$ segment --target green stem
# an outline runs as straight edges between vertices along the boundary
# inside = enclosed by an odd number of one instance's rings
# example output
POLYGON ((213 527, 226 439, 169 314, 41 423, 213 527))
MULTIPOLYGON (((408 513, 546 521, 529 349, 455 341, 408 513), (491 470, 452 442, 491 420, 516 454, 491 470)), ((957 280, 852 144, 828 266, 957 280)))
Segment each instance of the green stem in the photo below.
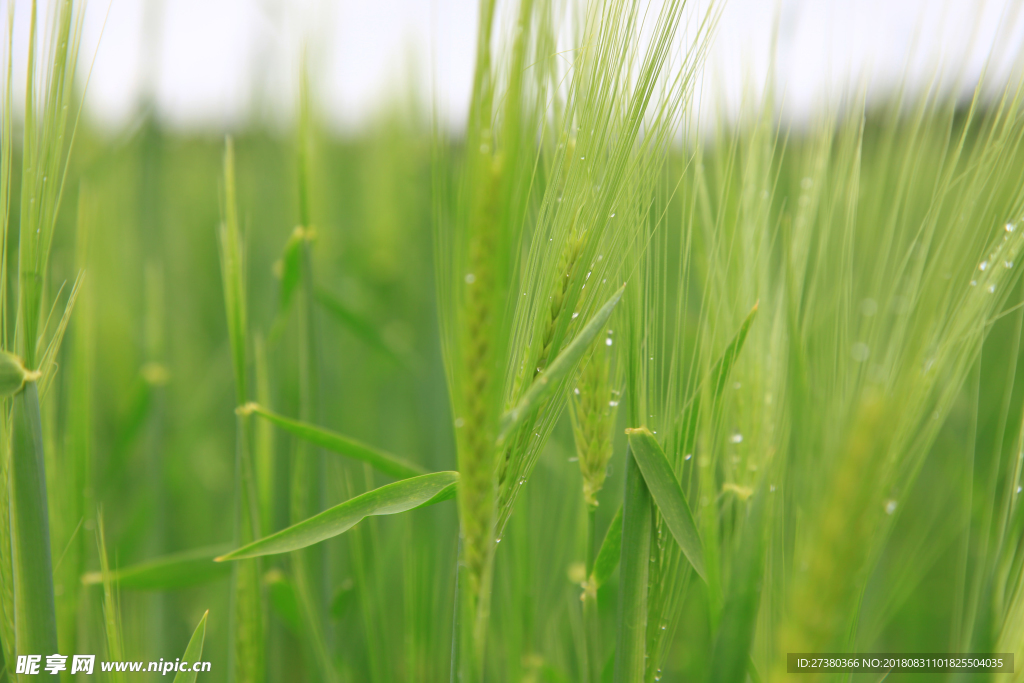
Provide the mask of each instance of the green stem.
POLYGON ((587 505, 587 517, 588 521, 587 532, 586 571, 586 576, 589 577, 593 571, 598 547, 597 540, 596 521, 597 505, 587 505))
MULTIPOLYGON (((583 604, 583 628, 582 632, 583 644, 583 666, 582 679, 587 683, 597 683, 600 672, 600 667, 597 661, 597 654, 600 650, 599 641, 599 628, 598 609, 596 595, 585 584, 582 598, 583 604)), ((597 553, 596 522, 597 505, 587 505, 586 574, 588 583, 591 579, 597 553)))
POLYGON ((623 529, 620 562, 620 592, 619 596, 617 640, 614 670, 614 680, 618 683, 643 683, 645 671, 645 652, 647 621, 647 600, 652 528, 652 500, 642 474, 633 456, 631 449, 627 449, 626 481, 623 508, 623 529))
MULTIPOLYGON (((311 631, 313 653, 325 680, 335 680, 334 668, 327 651, 327 607, 329 603, 327 586, 326 555, 321 547, 312 547, 292 553, 292 565, 300 601, 311 631)), ((307 422, 318 422, 319 406, 318 352, 314 324, 314 309, 315 305, 310 242, 306 239, 302 245, 302 281, 298 314, 300 396, 299 401, 300 418, 307 422)), ((322 458, 319 450, 300 440, 296 444, 296 457, 292 474, 292 499, 291 522, 294 524, 317 514, 323 510, 323 488, 325 483, 322 458)))
POLYGON ((57 629, 53 585, 44 455, 38 388, 35 381, 30 381, 14 399, 13 436, 10 471, 10 508, 15 618, 16 652, 30 654, 52 654, 57 652, 57 629))

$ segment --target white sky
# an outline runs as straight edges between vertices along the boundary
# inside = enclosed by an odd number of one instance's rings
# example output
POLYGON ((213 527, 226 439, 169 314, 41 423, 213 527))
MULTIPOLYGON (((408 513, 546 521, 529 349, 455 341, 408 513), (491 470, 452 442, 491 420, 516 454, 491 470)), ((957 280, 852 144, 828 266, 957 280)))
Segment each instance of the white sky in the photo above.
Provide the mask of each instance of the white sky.
MULTIPOLYGON (((347 130, 367 122, 388 98, 405 92, 410 79, 425 100, 434 93, 443 113, 457 123, 464 115, 470 86, 477 0, 89 0, 84 31, 81 74, 96 57, 86 101, 90 117, 112 130, 132 123, 147 92, 153 93, 160 119, 173 127, 221 130, 239 125, 255 113, 279 121, 286 120, 294 105, 300 48, 304 39, 308 46, 316 103, 324 117, 347 130)), ((922 87, 941 69, 949 83, 972 85, 990 52, 996 51, 998 72, 1005 73, 1008 58, 1020 52, 1024 36, 1023 0, 727 0, 704 81, 705 105, 722 95, 733 110, 749 86, 760 87, 768 72, 773 25, 778 17, 779 37, 775 77, 788 114, 804 119, 837 92, 837 83, 869 81, 873 92, 885 92, 907 73, 912 87, 922 87)), ((15 74, 23 70, 30 0, 0 0, 15 3, 15 74)), ((695 7, 710 0, 687 0, 695 7)))

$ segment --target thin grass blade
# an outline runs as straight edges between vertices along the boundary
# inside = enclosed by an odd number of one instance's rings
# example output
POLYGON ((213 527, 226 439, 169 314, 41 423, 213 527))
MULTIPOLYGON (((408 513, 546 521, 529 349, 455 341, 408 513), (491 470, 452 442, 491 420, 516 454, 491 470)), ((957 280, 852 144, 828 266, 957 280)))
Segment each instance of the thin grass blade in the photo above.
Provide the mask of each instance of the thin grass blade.
POLYGON ((84 280, 85 275, 84 271, 79 271, 65 306, 63 314, 39 363, 39 371, 43 374, 39 381, 40 387, 40 394, 45 395, 52 381, 57 368, 56 358, 59 351, 84 280))
POLYGON ((400 354, 387 343, 375 325, 349 308, 334 294, 318 286, 315 291, 315 297, 318 304, 337 321, 368 346, 378 351, 402 367, 407 367, 407 363, 400 354))
MULTIPOLYGON (((755 303, 720 358, 713 365, 708 378, 711 383, 712 410, 717 412, 726 383, 737 358, 742 350, 748 333, 759 308, 759 303, 755 303)), ((682 438, 682 447, 684 451, 691 452, 695 442, 700 412, 700 404, 701 388, 697 387, 683 411, 681 416, 682 438)))
POLYGON ((346 532, 367 516, 395 514, 434 504, 454 497, 459 476, 457 472, 438 472, 408 479, 378 488, 344 502, 306 520, 217 558, 216 561, 236 560, 288 552, 308 547, 346 532))
POLYGON ((628 439, 636 462, 640 469, 654 502, 683 553, 701 578, 706 580, 703 545, 692 514, 666 455, 651 432, 645 427, 627 430, 628 439))
POLYGON ((595 559, 593 570, 587 582, 588 590, 595 592, 611 577, 619 563, 622 539, 622 506, 620 505, 608 527, 607 531, 595 559))
POLYGON ((757 624, 765 562, 764 553, 765 526, 764 521, 766 492, 762 490, 754 496, 733 567, 728 590, 712 652, 708 683, 743 683, 751 667, 749 655, 757 624))
MULTIPOLYGON (((183 662, 187 662, 194 665, 199 663, 201 659, 205 639, 206 627, 209 609, 204 614, 191 637, 184 653, 181 658, 183 662)), ((193 671, 179 671, 173 680, 173 683, 194 683, 197 677, 197 672, 193 671)))
MULTIPOLYGON (((200 548, 173 554, 109 572, 110 580, 117 584, 119 588, 143 591, 165 591, 203 584, 230 576, 230 566, 216 563, 214 559, 228 549, 222 545, 213 547, 200 548)), ((103 580, 103 572, 91 572, 82 576, 82 584, 87 586, 100 584, 103 580)))
POLYGON ((258 415, 288 432, 324 449, 365 462, 386 475, 399 479, 405 479, 422 475, 428 473, 425 469, 414 463, 409 462, 397 456, 375 449, 360 442, 328 430, 285 417, 254 403, 249 403, 241 409, 245 412, 258 415))

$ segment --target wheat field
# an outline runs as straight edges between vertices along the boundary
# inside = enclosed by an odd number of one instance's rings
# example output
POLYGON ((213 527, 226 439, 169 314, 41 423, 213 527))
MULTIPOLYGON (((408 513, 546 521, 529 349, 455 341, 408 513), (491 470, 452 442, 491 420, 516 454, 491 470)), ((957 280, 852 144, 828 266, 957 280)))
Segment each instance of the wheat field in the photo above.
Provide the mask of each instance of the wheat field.
POLYGON ((21 668, 26 655, 96 655, 96 673, 58 671, 62 680, 163 680, 167 672, 101 670, 99 662, 207 660, 205 673, 173 669, 175 681, 634 683, 917 680, 914 673, 788 673, 788 653, 1006 653, 1016 655, 1015 673, 936 673, 940 680, 1024 681, 1024 380, 1021 340, 1024 311, 1024 52, 1006 78, 983 77, 960 95, 936 83, 871 99, 857 89, 798 126, 779 113, 785 94, 768 87, 736 116, 699 117, 697 104, 723 5, 674 0, 481 0, 470 102, 464 128, 444 127, 424 101, 388 107, 362 132, 340 135, 319 119, 304 70, 294 126, 284 134, 254 122, 225 138, 171 131, 152 116, 114 138, 82 117, 82 5, 76 0, 4 4, 33 21, 25 79, 16 78, 12 29, 3 38, 0 220, 0 653, 6 681, 36 680, 21 668))

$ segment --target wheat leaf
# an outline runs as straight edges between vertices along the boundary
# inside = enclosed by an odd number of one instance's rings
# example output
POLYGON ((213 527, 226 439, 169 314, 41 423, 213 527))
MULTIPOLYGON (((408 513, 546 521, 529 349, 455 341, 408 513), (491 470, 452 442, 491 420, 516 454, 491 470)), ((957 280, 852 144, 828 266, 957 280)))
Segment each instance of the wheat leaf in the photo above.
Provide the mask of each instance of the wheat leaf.
POLYGON ((249 544, 216 559, 218 561, 234 560, 288 552, 307 547, 346 532, 367 516, 396 514, 453 498, 459 477, 457 472, 438 472, 404 480, 378 488, 358 496, 274 534, 249 544))
POLYGON ((501 428, 498 439, 500 444, 559 382, 574 369, 590 344, 603 330, 612 312, 624 293, 624 284, 595 314, 574 339, 555 357, 544 371, 539 374, 514 408, 504 414, 501 419, 501 428))
POLYGON ((249 403, 242 407, 242 411, 258 415, 290 433, 309 442, 328 450, 366 463, 383 473, 397 479, 405 479, 426 474, 426 470, 420 466, 388 453, 371 447, 353 439, 319 427, 285 417, 254 403, 249 403))
POLYGON ((658 509, 683 553, 701 578, 706 580, 703 546, 692 514, 666 455, 651 432, 644 427, 627 430, 630 447, 653 499, 658 509))
MULTIPOLYGON (((200 662, 204 645, 207 619, 209 610, 204 613, 191 638, 181 659, 184 662, 194 665, 200 662)), ((173 680, 173 683, 194 683, 197 677, 197 672, 193 671, 179 671, 173 680)))
MULTIPOLYGON (((229 567, 213 562, 214 558, 223 553, 228 548, 222 546, 199 548, 168 555, 119 569, 109 573, 110 580, 120 588, 144 591, 167 591, 197 585, 227 577, 230 573, 229 567)), ((103 582, 102 572, 91 572, 82 576, 82 585, 95 585, 103 582)))

